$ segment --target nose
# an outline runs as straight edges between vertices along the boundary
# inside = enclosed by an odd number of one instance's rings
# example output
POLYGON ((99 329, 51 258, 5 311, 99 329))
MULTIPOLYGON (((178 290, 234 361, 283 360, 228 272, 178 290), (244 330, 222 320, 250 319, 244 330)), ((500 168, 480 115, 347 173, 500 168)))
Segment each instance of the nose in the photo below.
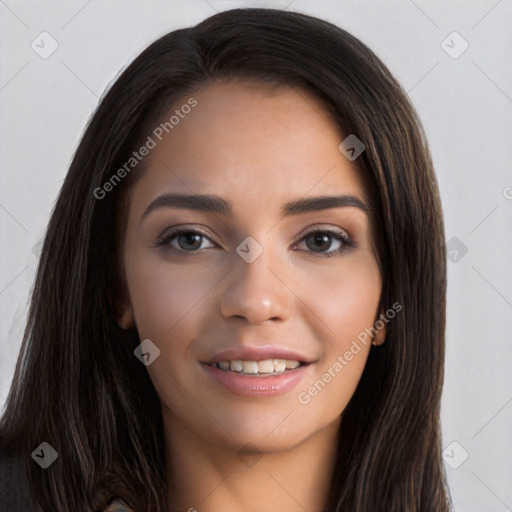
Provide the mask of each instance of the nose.
POLYGON ((226 318, 234 317, 243 318, 253 325, 261 324, 269 320, 284 321, 290 317, 292 304, 292 293, 290 285, 282 268, 271 262, 265 250, 250 264, 236 254, 234 266, 224 282, 224 287, 222 291, 220 307, 222 315, 226 318))

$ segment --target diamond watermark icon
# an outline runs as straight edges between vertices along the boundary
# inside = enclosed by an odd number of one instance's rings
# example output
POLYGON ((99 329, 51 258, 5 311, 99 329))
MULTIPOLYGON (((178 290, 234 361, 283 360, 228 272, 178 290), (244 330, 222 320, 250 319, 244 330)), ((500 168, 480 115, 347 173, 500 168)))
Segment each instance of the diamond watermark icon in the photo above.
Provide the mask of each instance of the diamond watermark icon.
POLYGON ((448 259, 453 263, 457 263, 465 256, 468 251, 467 247, 460 239, 456 237, 452 237, 446 244, 447 254, 448 259))
POLYGON ((32 49, 43 59, 47 59, 56 51, 59 46, 58 42, 51 36, 52 35, 45 31, 39 34, 32 42, 31 45, 32 49))
POLYGON ((242 243, 237 246, 236 251, 247 263, 251 263, 255 261, 259 255, 264 251, 262 247, 254 238, 250 237, 245 238, 242 243))
POLYGON ((456 31, 452 31, 441 43, 441 48, 453 59, 457 59, 466 51, 470 44, 463 38, 461 34, 456 31))
POLYGON ((32 458, 44 469, 47 469, 58 457, 58 453, 50 444, 46 442, 42 442, 31 454, 32 458))
POLYGON ((237 453, 237 458, 249 469, 255 466, 262 457, 262 453, 254 444, 250 443, 246 443, 237 453))
POLYGON ((365 150, 365 146, 361 140, 354 134, 350 134, 349 136, 345 138, 338 148, 344 155, 348 160, 353 161, 365 150))
POLYGON ((443 460, 453 469, 458 469, 467 459, 469 455, 467 451, 456 441, 453 441, 443 450, 442 455, 443 460))
POLYGON ((32 248, 32 252, 35 257, 39 258, 41 254, 42 247, 44 240, 44 238, 41 238, 32 248))
POLYGON ((140 343, 134 351, 135 356, 145 365, 148 366, 158 358, 160 354, 160 350, 150 339, 146 339, 140 343))

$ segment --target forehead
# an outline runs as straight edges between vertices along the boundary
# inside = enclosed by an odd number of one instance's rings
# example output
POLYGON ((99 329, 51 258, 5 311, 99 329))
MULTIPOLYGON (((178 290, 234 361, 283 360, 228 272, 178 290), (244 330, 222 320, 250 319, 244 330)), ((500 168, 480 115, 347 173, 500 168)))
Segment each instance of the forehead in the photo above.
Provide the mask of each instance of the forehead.
POLYGON ((144 174, 134 187, 134 199, 147 204, 162 192, 203 193, 214 193, 227 198, 235 205, 260 208, 274 204, 278 207, 290 198, 297 198, 305 195, 346 194, 356 195, 363 199, 365 195, 357 166, 348 160, 338 149, 342 137, 332 116, 320 100, 306 90, 294 87, 264 85, 238 81, 230 81, 211 85, 176 103, 163 119, 163 123, 175 113, 180 114, 179 121, 164 133, 150 152, 144 174), (191 96, 197 103, 194 108, 176 112, 191 96))

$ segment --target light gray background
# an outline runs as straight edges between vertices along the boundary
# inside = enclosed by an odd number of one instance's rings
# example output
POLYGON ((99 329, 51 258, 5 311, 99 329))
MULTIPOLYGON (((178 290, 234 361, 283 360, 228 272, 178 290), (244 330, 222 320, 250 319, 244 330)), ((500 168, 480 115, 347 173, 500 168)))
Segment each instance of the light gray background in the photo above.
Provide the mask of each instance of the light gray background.
POLYGON ((0 297, 0 405, 5 401, 21 340, 27 302, 37 262, 38 247, 52 207, 84 127, 106 87, 131 60, 152 41, 170 30, 194 24, 218 11, 236 7, 265 6, 300 11, 327 19, 351 32, 373 49, 402 83, 419 112, 431 146, 443 202, 446 233, 450 251, 449 274, 446 377, 442 406, 443 445, 447 473, 456 512, 512 512, 512 283, 512 66, 512 0, 451 1, 403 0, 387 1, 316 1, 288 0, 263 2, 216 0, 130 1, 71 0, 56 2, 0 0, 1 54, 0 86, 1 120, 0 132, 1 154, 0 224, 1 246, 0 297), (60 45, 51 56, 44 60, 30 46, 46 30, 60 45), (463 49, 463 41, 448 35, 457 30, 470 47, 455 59, 444 50, 441 42, 453 55, 463 49))

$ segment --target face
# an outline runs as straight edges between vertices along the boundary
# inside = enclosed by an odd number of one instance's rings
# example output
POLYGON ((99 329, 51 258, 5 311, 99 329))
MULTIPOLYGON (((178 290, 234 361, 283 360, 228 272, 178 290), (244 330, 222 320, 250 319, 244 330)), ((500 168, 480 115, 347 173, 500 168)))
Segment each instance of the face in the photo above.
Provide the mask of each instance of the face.
MULTIPOLYGON (((293 88, 263 86, 233 81, 215 84, 193 95, 197 104, 152 148, 145 170, 131 190, 126 236, 123 249, 125 278, 128 292, 119 324, 125 328, 136 327, 141 340, 149 339, 161 352, 146 368, 162 403, 165 424, 170 430, 236 450, 249 441, 263 451, 290 448, 321 432, 334 431, 362 373, 372 341, 358 342, 358 335, 375 324, 381 290, 381 280, 368 215, 364 208, 365 194, 356 166, 337 149, 342 139, 322 104, 313 96, 293 88), (316 203, 310 201, 321 196, 345 197, 345 201, 316 203), (212 195, 215 200, 178 199, 174 196, 212 195)), ((383 329, 375 337, 382 339, 383 329)))

